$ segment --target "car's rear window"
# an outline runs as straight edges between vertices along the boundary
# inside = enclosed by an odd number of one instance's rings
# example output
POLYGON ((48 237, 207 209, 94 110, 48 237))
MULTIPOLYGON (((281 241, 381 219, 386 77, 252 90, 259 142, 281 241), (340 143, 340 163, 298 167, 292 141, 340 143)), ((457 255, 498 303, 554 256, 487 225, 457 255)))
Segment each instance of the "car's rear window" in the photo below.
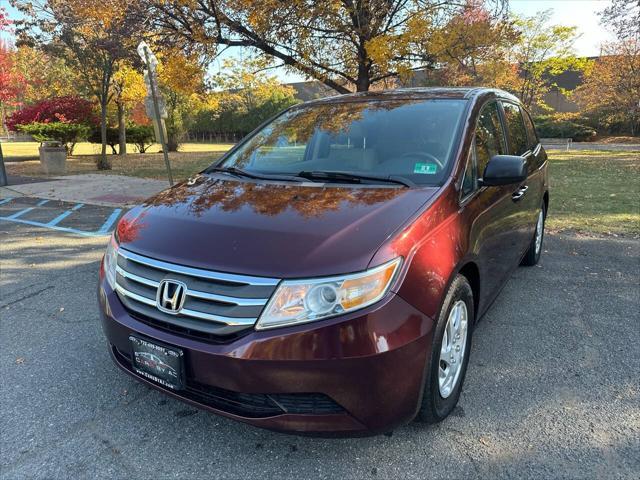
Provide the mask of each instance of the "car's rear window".
POLYGON ((247 171, 265 174, 294 174, 304 171, 323 171, 402 176, 418 184, 437 185, 444 181, 454 154, 457 135, 467 100, 435 99, 423 100, 392 100, 321 104, 294 108, 282 114, 247 140, 218 166, 242 168, 247 171))

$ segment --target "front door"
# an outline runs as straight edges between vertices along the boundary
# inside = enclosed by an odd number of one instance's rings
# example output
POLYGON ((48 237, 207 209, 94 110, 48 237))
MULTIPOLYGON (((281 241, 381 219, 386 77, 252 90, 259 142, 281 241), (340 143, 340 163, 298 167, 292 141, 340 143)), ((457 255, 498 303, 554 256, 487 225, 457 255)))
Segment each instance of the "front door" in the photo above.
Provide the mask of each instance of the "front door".
MULTIPOLYGON (((478 187, 464 204, 465 215, 472 223, 470 237, 474 244, 471 248, 481 261, 486 296, 491 296, 503 283, 505 278, 520 261, 522 234, 517 230, 520 207, 512 198, 513 191, 518 185, 509 185, 505 186, 478 187)), ((478 117, 472 154, 476 177, 481 179, 486 165, 493 156, 507 153, 507 145, 501 120, 499 106, 496 101, 491 101, 482 108, 478 117)))

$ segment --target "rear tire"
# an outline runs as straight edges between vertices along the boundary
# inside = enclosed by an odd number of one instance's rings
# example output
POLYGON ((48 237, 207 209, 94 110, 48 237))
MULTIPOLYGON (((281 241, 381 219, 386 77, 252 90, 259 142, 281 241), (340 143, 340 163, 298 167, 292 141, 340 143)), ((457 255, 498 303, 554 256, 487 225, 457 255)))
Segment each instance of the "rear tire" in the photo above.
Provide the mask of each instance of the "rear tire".
POLYGON ((528 250, 522 260, 521 265, 526 266, 533 266, 537 264, 541 256, 544 237, 544 231, 546 216, 546 211, 544 203, 543 203, 537 218, 536 228, 528 250))
POLYGON ((442 309, 435 327, 431 354, 428 365, 421 405, 417 416, 417 420, 430 424, 439 422, 446 418, 456 406, 459 399, 467 368, 471 345, 471 338, 475 312, 474 308, 473 293, 469 283, 463 275, 457 275, 448 290, 442 309), (461 328, 455 329, 455 317, 459 315, 459 326, 462 327, 462 318, 464 315, 464 335, 461 328))

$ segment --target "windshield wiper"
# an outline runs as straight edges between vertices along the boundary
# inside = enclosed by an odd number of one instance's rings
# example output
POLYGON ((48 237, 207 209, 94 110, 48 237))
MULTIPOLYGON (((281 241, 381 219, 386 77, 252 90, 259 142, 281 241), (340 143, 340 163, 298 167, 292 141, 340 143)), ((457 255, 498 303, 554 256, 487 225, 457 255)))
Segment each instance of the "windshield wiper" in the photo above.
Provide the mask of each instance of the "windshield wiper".
POLYGON ((236 167, 211 167, 206 170, 205 173, 217 173, 215 172, 227 173, 235 176, 255 179, 268 180, 272 180, 291 181, 300 182, 304 180, 293 175, 283 175, 261 174, 249 171, 236 167))
POLYGON ((357 183, 368 180, 379 182, 392 183, 403 185, 410 188, 416 187, 416 184, 410 180, 401 176, 387 175, 362 174, 355 172, 333 171, 301 171, 295 176, 311 180, 315 180, 357 183))

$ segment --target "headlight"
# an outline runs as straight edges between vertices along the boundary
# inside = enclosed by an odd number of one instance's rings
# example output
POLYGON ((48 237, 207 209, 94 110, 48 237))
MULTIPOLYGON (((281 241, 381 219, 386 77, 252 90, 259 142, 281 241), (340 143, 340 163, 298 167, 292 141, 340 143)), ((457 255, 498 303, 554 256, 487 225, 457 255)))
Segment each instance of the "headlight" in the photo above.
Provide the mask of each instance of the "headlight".
POLYGON ((109 241, 106 252, 104 258, 104 269, 106 278, 111 288, 115 290, 116 282, 116 274, 117 258, 118 246, 115 239, 113 235, 112 235, 109 241))
POLYGON ((285 281, 281 282, 265 308, 256 325, 256 329, 266 329, 315 321, 360 309, 372 304, 381 299, 387 291, 403 259, 399 257, 389 262, 361 273, 337 277, 303 280, 285 281))

